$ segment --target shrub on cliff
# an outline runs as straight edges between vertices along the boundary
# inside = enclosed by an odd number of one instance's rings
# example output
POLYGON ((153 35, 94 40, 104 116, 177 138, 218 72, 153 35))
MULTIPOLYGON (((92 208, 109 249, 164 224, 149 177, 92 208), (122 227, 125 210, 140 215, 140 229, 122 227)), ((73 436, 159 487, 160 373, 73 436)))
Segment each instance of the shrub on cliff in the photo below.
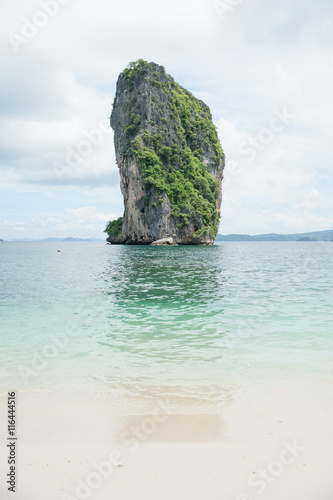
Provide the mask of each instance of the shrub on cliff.
POLYGON ((108 222, 106 227, 104 231, 105 232, 110 236, 118 238, 121 237, 122 231, 123 217, 118 218, 118 219, 111 221, 108 222))

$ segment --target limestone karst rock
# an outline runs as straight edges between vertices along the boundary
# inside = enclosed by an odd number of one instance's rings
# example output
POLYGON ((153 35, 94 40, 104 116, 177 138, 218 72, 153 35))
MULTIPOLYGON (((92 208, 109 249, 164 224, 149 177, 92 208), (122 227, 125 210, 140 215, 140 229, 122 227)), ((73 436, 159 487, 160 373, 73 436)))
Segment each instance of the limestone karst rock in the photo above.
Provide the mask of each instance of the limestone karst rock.
POLYGON ((115 221, 109 222, 105 231, 109 234, 108 241, 112 243, 139 244, 150 244, 157 240, 172 238, 178 244, 213 244, 218 229, 221 201, 221 184, 224 166, 224 156, 208 106, 174 81, 172 77, 166 73, 163 66, 140 60, 131 64, 119 75, 111 118, 111 125, 113 129, 117 164, 119 169, 125 210, 123 217, 115 221))

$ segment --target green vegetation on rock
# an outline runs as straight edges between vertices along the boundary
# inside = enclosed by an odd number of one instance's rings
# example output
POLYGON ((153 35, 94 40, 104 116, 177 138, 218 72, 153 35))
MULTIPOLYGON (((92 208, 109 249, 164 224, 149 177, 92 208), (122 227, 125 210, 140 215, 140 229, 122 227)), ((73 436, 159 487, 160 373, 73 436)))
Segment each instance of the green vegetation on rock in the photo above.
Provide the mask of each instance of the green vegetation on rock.
POLYGON ((108 222, 106 227, 104 231, 105 232, 111 237, 120 238, 122 234, 122 231, 123 217, 118 218, 118 219, 111 221, 108 222))

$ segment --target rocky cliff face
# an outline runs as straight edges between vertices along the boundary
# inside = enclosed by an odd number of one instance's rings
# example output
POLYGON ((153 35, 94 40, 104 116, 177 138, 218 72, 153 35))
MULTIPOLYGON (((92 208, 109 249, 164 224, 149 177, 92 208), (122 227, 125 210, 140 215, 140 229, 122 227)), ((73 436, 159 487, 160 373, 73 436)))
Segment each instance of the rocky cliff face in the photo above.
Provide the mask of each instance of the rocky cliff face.
POLYGON ((157 240, 171 237, 177 244, 213 244, 219 223, 221 199, 221 183, 223 175, 224 157, 211 116, 208 106, 177 84, 172 77, 166 74, 163 66, 141 60, 131 64, 119 76, 111 118, 111 125, 114 130, 114 140, 125 210, 123 218, 109 223, 106 229, 109 235, 108 241, 112 243, 141 244, 149 244, 157 240))

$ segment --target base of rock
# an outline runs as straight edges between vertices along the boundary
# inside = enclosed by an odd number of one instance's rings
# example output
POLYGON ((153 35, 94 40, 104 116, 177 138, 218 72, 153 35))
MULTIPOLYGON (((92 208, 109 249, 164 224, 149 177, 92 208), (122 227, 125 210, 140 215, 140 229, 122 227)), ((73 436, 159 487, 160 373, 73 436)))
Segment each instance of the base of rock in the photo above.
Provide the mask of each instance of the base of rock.
POLYGON ((162 238, 158 240, 147 239, 137 239, 131 238, 110 236, 105 240, 109 243, 115 245, 139 245, 174 246, 180 245, 185 246, 191 245, 196 246, 205 246, 214 244, 214 239, 206 236, 202 237, 182 238, 177 239, 170 237, 162 238))
POLYGON ((173 238, 171 237, 167 238, 163 238, 155 241, 150 244, 153 245, 158 245, 156 246, 163 245, 167 245, 177 246, 177 244, 173 238))

